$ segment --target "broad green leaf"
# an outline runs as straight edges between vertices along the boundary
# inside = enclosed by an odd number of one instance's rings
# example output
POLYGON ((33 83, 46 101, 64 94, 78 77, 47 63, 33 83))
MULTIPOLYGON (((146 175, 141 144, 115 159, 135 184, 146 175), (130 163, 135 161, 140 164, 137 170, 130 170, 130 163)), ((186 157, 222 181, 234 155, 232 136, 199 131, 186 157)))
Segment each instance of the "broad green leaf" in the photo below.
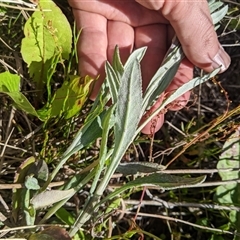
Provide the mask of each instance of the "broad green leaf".
POLYGON ((0 91, 7 94, 8 93, 12 93, 19 92, 20 90, 20 77, 16 74, 11 74, 11 73, 7 71, 0 74, 0 91))
POLYGON ((27 99, 20 91, 20 78, 19 76, 15 74, 11 74, 10 72, 5 72, 0 74, 0 92, 3 93, 7 94, 14 102, 17 108, 18 108, 23 111, 24 111, 29 114, 31 114, 41 119, 42 120, 37 113, 35 109, 27 99))
POLYGON ((74 189, 71 189, 67 190, 51 190, 42 192, 38 194, 31 199, 31 204, 33 205, 34 209, 40 209, 45 207, 49 207, 49 206, 66 198, 67 198, 74 193, 75 193, 75 191, 74 189))
POLYGON ((33 79, 36 84, 36 88, 37 88, 39 92, 36 93, 39 93, 43 88, 44 84, 49 85, 50 85, 49 83, 52 76, 52 70, 55 69, 55 66, 57 62, 54 62, 56 58, 56 56, 54 56, 49 59, 48 59, 44 62, 40 62, 32 61, 29 66, 28 70, 30 75, 33 79))
MULTIPOLYGON (((225 141, 222 152, 218 162, 217 167, 219 170, 219 175, 223 181, 230 180, 239 179, 240 175, 239 171, 240 167, 240 127, 225 141), (230 168, 237 169, 231 171, 225 172, 221 172, 221 169, 227 169, 230 168)), ((217 201, 223 204, 229 204, 238 205, 240 202, 240 183, 232 183, 230 184, 217 187, 215 195, 217 201)), ((236 211, 232 211, 228 214, 231 220, 236 226, 236 230, 240 233, 240 213, 236 211)), ((240 238, 236 236, 235 239, 240 239, 240 238)))
POLYGON ((37 111, 35 109, 24 95, 20 92, 7 92, 9 93, 5 93, 11 97, 14 102, 16 107, 21 110, 27 113, 33 115, 37 117, 41 120, 43 120, 37 113, 37 111))
POLYGON ((69 55, 71 51, 72 37, 72 33, 70 25, 68 21, 57 5, 51 0, 39 0, 38 9, 40 11, 35 11, 32 15, 27 21, 24 27, 24 32, 25 38, 23 38, 21 46, 21 51, 24 61, 28 64, 29 68, 30 75, 37 84, 40 91, 42 88, 43 84, 47 82, 48 75, 50 74, 52 66, 57 59, 68 59, 69 55))
POLYGON ((156 163, 150 162, 129 162, 125 163, 120 163, 117 168, 116 171, 116 172, 121 173, 125 176, 128 175, 134 175, 142 173, 153 173, 159 171, 164 170, 164 166, 156 163))
POLYGON ((58 117, 62 115, 63 115, 65 119, 68 119, 72 117, 78 113, 88 98, 89 91, 90 85, 92 82, 94 80, 87 76, 84 78, 82 78, 78 76, 70 76, 70 77, 69 81, 64 81, 62 86, 58 89, 53 97, 51 105, 43 108, 45 109, 41 109, 41 113, 48 115, 47 118, 54 117, 58 117))
POLYGON ((205 181, 206 177, 207 176, 203 176, 195 178, 186 178, 172 175, 163 173, 154 173, 150 175, 145 177, 140 177, 133 181, 127 183, 121 187, 117 189, 102 200, 98 205, 99 205, 114 197, 115 197, 119 194, 129 189, 136 187, 153 186, 157 186, 161 189, 168 190, 182 188, 186 188, 186 187, 200 184, 205 181))
POLYGON ((53 57, 57 53, 61 53, 63 59, 67 59, 71 51, 72 37, 72 33, 70 25, 68 21, 57 5, 51 0, 39 0, 38 9, 40 11, 35 11, 25 24, 24 31, 25 37, 22 41, 21 51, 24 61, 29 65, 33 62, 41 62, 45 63, 45 61, 53 57))

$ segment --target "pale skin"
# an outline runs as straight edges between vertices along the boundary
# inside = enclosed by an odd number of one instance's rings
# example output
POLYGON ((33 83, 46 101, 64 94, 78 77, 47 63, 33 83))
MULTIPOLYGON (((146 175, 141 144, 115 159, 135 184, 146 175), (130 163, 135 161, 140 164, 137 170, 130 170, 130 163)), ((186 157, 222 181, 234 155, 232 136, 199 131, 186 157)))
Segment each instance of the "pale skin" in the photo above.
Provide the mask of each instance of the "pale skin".
MULTIPOLYGON (((104 67, 106 60, 111 61, 115 45, 119 46, 122 60, 125 61, 133 50, 145 46, 149 47, 141 63, 142 68, 143 86, 143 92, 147 86, 151 78, 159 67, 171 43, 173 36, 176 34, 183 48, 186 57, 182 62, 174 79, 166 91, 166 94, 173 91, 193 77, 193 69, 194 65, 208 72, 220 66, 222 72, 226 70, 230 63, 230 58, 220 45, 215 31, 212 22, 206 0, 101 0, 68 0, 73 9, 74 16, 79 29, 82 29, 81 36, 78 44, 79 70, 82 76, 89 75, 95 78, 100 75, 99 79, 96 83, 90 98, 95 99, 104 77, 104 67)), ((186 104, 191 93, 187 93, 177 100, 178 104, 169 107, 170 110, 178 110, 186 104)), ((164 114, 160 114, 156 120, 155 132, 160 129, 164 121, 164 114)), ((141 132, 148 134, 152 133, 151 122, 141 132)), ((161 97, 153 108, 157 108, 162 101, 161 97)))

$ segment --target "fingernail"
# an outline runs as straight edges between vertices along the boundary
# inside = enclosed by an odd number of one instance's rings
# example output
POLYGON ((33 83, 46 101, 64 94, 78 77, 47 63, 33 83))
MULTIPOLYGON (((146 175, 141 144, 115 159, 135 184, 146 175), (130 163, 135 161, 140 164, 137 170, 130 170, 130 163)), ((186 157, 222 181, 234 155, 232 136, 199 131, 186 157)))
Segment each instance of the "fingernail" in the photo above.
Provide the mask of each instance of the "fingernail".
POLYGON ((220 72, 223 72, 227 70, 230 64, 231 60, 229 56, 222 47, 221 45, 220 45, 218 53, 217 53, 213 59, 212 66, 215 69, 221 66, 221 68, 220 72))

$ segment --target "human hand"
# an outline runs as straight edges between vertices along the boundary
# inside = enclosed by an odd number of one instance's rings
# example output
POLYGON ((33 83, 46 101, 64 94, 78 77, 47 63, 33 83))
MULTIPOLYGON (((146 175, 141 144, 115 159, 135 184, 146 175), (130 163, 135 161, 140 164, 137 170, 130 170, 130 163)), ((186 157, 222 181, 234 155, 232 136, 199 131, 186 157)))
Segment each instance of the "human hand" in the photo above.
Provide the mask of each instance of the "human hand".
MULTIPOLYGON (((132 51, 143 46, 148 46, 147 51, 141 63, 142 68, 143 86, 144 91, 152 77, 160 66, 175 33, 180 41, 187 58, 183 60, 175 77, 171 84, 166 91, 166 94, 173 91, 193 77, 193 66, 195 65, 209 72, 222 65, 221 71, 225 71, 228 67, 230 63, 230 59, 219 43, 213 26, 208 7, 207 0, 201 0, 192 1, 180 0, 171 1, 141 0, 68 0, 73 9, 74 15, 78 28, 82 30, 78 45, 79 69, 81 75, 89 75, 95 78, 99 75, 101 76, 94 86, 91 99, 95 98, 105 76, 104 71, 104 67, 106 60, 111 62, 115 46, 118 45, 123 63, 125 62, 132 51)), ((170 106, 169 110, 178 110, 186 104, 189 98, 190 93, 186 93, 176 101, 180 104, 170 106)), ((155 121, 155 131, 159 130, 163 123, 165 115, 161 114, 155 121)), ((142 131, 148 134, 152 131, 150 122, 142 131)), ((152 108, 153 111, 161 104, 162 96, 152 108)))

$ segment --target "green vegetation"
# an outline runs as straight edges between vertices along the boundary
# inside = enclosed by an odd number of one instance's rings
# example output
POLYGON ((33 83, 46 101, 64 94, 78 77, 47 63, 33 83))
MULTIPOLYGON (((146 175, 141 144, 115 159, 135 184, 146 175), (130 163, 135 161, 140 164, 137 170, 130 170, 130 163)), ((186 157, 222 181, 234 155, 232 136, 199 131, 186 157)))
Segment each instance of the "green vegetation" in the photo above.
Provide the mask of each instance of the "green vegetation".
MULTIPOLYGON (((151 113, 149 118, 140 122, 142 117, 169 85, 184 55, 180 45, 176 46, 165 59, 162 65, 152 79, 147 90, 143 94, 140 63, 147 48, 136 49, 123 66, 118 48, 116 45, 112 65, 107 61, 105 68, 106 78, 94 103, 87 101, 93 79, 80 77, 76 71, 78 63, 76 44, 82 33, 77 33, 66 1, 39 0, 38 6, 20 0, 18 4, 0 0, 1 36, 0 54, 1 130, 0 170, 1 178, 0 236, 9 239, 14 238, 35 240, 44 239, 178 239, 240 239, 239 191, 240 130, 238 120, 240 109, 239 101, 231 103, 231 93, 226 91, 216 70, 209 74, 200 74, 170 95, 156 111, 151 113), (197 105, 194 101, 180 113, 176 124, 172 113, 172 123, 167 121, 169 127, 164 126, 161 132, 147 136, 141 135, 141 129, 150 121, 152 116, 156 116, 181 95, 189 90, 210 92, 204 81, 211 85, 213 97, 220 96, 220 104, 216 110, 209 107, 198 98, 198 110, 191 112, 197 105)), ((238 4, 230 3, 229 8, 221 2, 209 1, 214 24, 222 34, 238 30, 238 4)), ((234 88, 233 97, 238 96, 234 88)))

